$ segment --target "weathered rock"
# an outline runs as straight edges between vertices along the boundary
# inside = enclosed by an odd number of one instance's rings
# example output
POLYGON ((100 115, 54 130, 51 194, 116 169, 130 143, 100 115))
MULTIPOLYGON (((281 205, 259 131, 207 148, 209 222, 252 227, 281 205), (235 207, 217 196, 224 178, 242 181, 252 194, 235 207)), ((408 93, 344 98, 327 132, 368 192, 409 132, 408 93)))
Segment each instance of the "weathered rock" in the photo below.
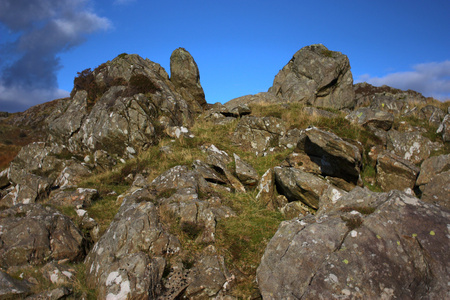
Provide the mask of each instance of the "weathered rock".
POLYGON ((437 175, 443 172, 450 170, 450 154, 445 155, 435 156, 424 160, 420 167, 420 172, 416 182, 416 184, 419 188, 423 188, 423 186, 427 184, 437 175))
POLYGON ((302 217, 308 214, 309 214, 308 206, 304 205, 301 201, 295 201, 285 204, 282 208, 281 206, 280 212, 282 213, 286 220, 294 219, 295 218, 302 217))
POLYGON ((435 206, 426 204, 416 198, 397 191, 389 193, 377 194, 357 188, 336 202, 335 209, 326 214, 311 215, 282 223, 277 232, 268 245, 257 272, 257 280, 263 299, 315 299, 332 299, 337 297, 349 299, 402 298, 415 299, 420 298, 441 299, 449 297, 448 272, 449 268, 447 226, 450 213, 435 206))
POLYGON ((354 145, 344 140, 332 133, 321 130, 313 127, 306 130, 306 138, 300 141, 297 147, 300 151, 303 151, 310 156, 311 160, 321 168, 322 175, 342 178, 348 182, 355 184, 358 183, 362 160, 360 150, 354 145))
POLYGON ((258 193, 256 197, 256 199, 266 207, 273 210, 274 209, 278 207, 274 204, 274 190, 275 192, 274 174, 273 169, 268 169, 263 175, 260 180, 257 187, 258 193))
POLYGON ((232 99, 226 103, 225 104, 228 110, 241 105, 260 104, 275 104, 283 102, 283 99, 280 98, 274 95, 273 93, 269 92, 263 92, 253 95, 247 95, 232 99))
POLYGON ((422 193, 421 200, 425 202, 436 204, 449 210, 450 210, 450 171, 446 171, 434 176, 429 183, 426 184, 422 189, 422 193))
POLYGON ((197 161, 194 161, 193 166, 194 170, 201 174, 201 175, 206 181, 215 183, 220 184, 226 184, 227 182, 226 176, 224 176, 215 171, 212 167, 205 163, 199 160, 195 160, 197 161))
POLYGON ((279 138, 279 146, 291 149, 294 149, 300 140, 303 138, 304 134, 304 130, 300 130, 300 129, 295 128, 287 131, 287 133, 279 138))
POLYGON ((439 108, 435 106, 431 105, 426 105, 428 106, 423 107, 418 114, 419 118, 427 120, 431 125, 438 126, 440 125, 445 116, 445 113, 439 108))
POLYGON ((11 208, 5 210, 0 213, 0 225, 2 229, 2 244, 0 248, 0 262, 2 267, 6 267, 28 264, 40 264, 50 260, 56 260, 67 259, 71 261, 76 261, 82 259, 85 254, 84 245, 85 241, 81 233, 69 218, 63 215, 59 212, 49 207, 44 207, 38 204, 29 204, 25 205, 17 205, 11 208))
POLYGON ((0 299, 20 299, 25 297, 30 294, 30 284, 13 278, 6 273, 0 270, 0 299))
POLYGON ((65 163, 67 166, 63 169, 54 183, 55 186, 62 188, 66 188, 75 187, 85 178, 91 175, 91 171, 84 165, 78 162, 72 160, 65 163))
POLYGON ((79 188, 74 191, 72 190, 56 190, 50 193, 49 198, 45 203, 60 206, 71 206, 77 208, 84 208, 88 207, 93 203, 91 202, 95 201, 99 196, 98 190, 92 189, 79 188))
POLYGON ((160 260, 152 259, 156 257, 162 257, 166 253, 176 253, 181 249, 177 239, 164 231, 160 222, 156 206, 150 200, 155 197, 145 189, 141 189, 125 196, 118 213, 106 232, 95 245, 85 260, 87 283, 89 287, 94 288, 98 291, 98 297, 104 299, 108 297, 125 298, 131 298, 148 297, 150 291, 156 288, 150 285, 159 283, 165 263, 164 259, 160 260))
POLYGON ((180 137, 189 138, 193 138, 194 136, 189 130, 189 129, 183 126, 169 126, 166 130, 167 135, 173 138, 175 138, 179 139, 180 137))
POLYGON ((230 283, 236 278, 230 273, 225 265, 224 257, 219 255, 218 254, 214 246, 210 245, 203 252, 192 272, 188 275, 190 283, 185 292, 185 296, 189 298, 196 298, 200 299, 214 297, 222 298, 224 294, 230 287, 230 283))
POLYGON ((235 164, 235 171, 238 178, 244 185, 253 186, 257 184, 259 180, 259 176, 255 169, 249 164, 241 159, 238 155, 234 154, 235 164))
POLYGON ((276 186, 279 193, 287 197, 290 202, 295 201, 300 201, 312 208, 317 209, 319 208, 319 198, 328 187, 329 185, 327 182, 312 174, 306 173, 294 168, 287 168, 275 167, 274 170, 276 186))
POLYGON ((393 114, 396 116, 403 115, 407 115, 415 112, 415 106, 418 104, 426 104, 426 98, 420 93, 410 90, 404 91, 384 85, 380 87, 375 87, 365 82, 354 85, 355 92, 356 108, 368 106, 373 109, 382 110, 393 114))
POLYGON ((450 114, 447 114, 444 118, 437 131, 437 133, 441 133, 442 134, 442 138, 444 142, 450 142, 450 114))
POLYGON ((394 121, 394 117, 391 113, 380 110, 370 109, 372 108, 363 107, 365 108, 360 108, 354 111, 347 115, 346 119, 350 120, 353 123, 363 126, 372 126, 376 128, 379 128, 386 131, 390 130, 392 126, 394 121))
POLYGON ((432 150, 438 150, 441 146, 437 144, 431 142, 428 138, 424 137, 418 132, 401 132, 394 130, 390 130, 387 135, 387 150, 415 164, 421 163, 424 160, 430 156, 432 150))
POLYGON ((48 291, 47 291, 34 295, 27 297, 26 300, 54 300, 67 299, 68 296, 72 295, 72 290, 66 287, 59 287, 48 291))
POLYGON ((322 45, 311 45, 303 48, 298 51, 289 62, 276 76, 272 86, 268 91, 282 98, 287 102, 297 102, 312 105, 318 107, 324 107, 336 109, 348 108, 352 108, 354 104, 353 78, 350 69, 350 64, 347 57, 339 52, 331 51, 322 45))
POLYGON ((199 108, 199 110, 206 105, 205 95, 202 87, 200 83, 200 73, 197 65, 190 53, 183 48, 179 48, 174 50, 170 58, 170 69, 171 75, 170 79, 184 99, 191 103, 195 103, 199 108))
POLYGON ((187 126, 193 122, 192 109, 195 107, 184 100, 170 80, 165 70, 159 65, 136 55, 119 55, 115 59, 100 66, 91 73, 85 74, 85 77, 77 78, 76 83, 91 80, 91 84, 85 87, 86 83, 82 84, 75 84, 71 100, 61 112, 56 112, 48 118, 48 125, 52 141, 60 141, 67 146, 71 152, 93 152, 97 150, 107 150, 109 154, 121 157, 131 157, 149 145, 156 143, 163 133, 164 126, 187 126), (92 94, 92 85, 104 92, 100 96, 92 94), (164 122, 159 121, 160 116, 165 116, 164 122))
POLYGON ((232 140, 237 144, 246 149, 253 151, 256 155, 260 156, 271 147, 278 147, 280 138, 285 135, 286 129, 282 120, 274 117, 264 117, 262 118, 250 116, 244 116, 239 122, 233 135, 232 140))
POLYGON ((319 175, 321 174, 321 169, 319 165, 312 160, 311 161, 311 157, 304 153, 299 153, 293 152, 287 156, 284 162, 282 162, 281 166, 284 167, 290 167, 298 169, 304 172, 319 175))
POLYGON ((412 189, 414 188, 416 180, 420 170, 417 166, 408 161, 403 159, 397 155, 386 152, 383 154, 378 156, 376 169, 377 173, 376 177, 376 181, 384 191, 389 191, 395 189, 399 190, 412 189))

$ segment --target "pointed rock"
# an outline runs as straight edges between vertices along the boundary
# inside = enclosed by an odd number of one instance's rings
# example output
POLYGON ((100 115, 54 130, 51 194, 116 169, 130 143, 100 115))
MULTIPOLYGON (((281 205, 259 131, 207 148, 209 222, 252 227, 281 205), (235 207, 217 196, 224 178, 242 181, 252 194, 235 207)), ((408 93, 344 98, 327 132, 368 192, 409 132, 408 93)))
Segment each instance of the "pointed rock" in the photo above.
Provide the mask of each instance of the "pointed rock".
POLYGON ((205 95, 202 87, 200 83, 200 76, 198 66, 189 52, 183 48, 179 48, 174 50, 170 58, 171 83, 172 82, 180 93, 188 102, 196 104, 200 110, 206 105, 205 95))

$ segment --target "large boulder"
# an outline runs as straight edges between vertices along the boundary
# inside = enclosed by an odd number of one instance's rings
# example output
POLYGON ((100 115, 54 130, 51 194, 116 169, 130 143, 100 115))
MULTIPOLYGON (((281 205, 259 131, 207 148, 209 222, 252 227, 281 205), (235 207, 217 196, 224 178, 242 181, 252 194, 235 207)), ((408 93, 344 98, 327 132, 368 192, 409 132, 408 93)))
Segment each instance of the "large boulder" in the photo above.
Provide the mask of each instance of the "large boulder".
POLYGON ((67 259, 71 261, 78 261, 84 258, 86 242, 81 232, 69 218, 58 211, 49 207, 44 207, 39 204, 21 204, 5 210, 0 213, 0 226, 2 229, 0 252, 0 265, 5 268, 29 264, 41 264, 50 260, 60 260, 67 259))
POLYGON ((200 83, 200 76, 198 66, 189 52, 183 48, 179 48, 174 50, 170 58, 170 69, 171 75, 170 79, 184 99, 193 105, 198 106, 197 110, 201 110, 206 104, 205 95, 202 87, 200 83))
POLYGON ((419 118, 427 120, 431 125, 438 126, 440 125, 445 116, 445 113, 439 108, 435 106, 431 105, 428 105, 424 107, 419 111, 418 116, 419 118))
POLYGON ((272 86, 268 91, 288 102, 297 102, 312 105, 318 107, 324 107, 336 109, 348 108, 352 108, 354 104, 353 80, 350 68, 350 64, 347 57, 339 52, 331 51, 324 46, 319 44, 304 47, 294 54, 293 58, 289 62, 276 76, 272 86))
POLYGON ((299 142, 297 146, 298 150, 305 153, 310 157, 311 161, 320 166, 321 173, 325 176, 337 177, 343 179, 348 182, 356 185, 358 182, 362 164, 362 156, 358 147, 342 139, 335 134, 313 127, 306 130, 306 137, 299 142))
POLYGON ((167 73, 160 65, 136 55, 129 55, 123 54, 91 71, 86 69, 76 78, 71 100, 59 111, 55 111, 47 120, 52 141, 60 141, 69 148, 70 152, 94 152, 98 150, 105 150, 109 153, 121 157, 131 157, 149 145, 155 144, 162 135, 166 127, 188 125, 192 124, 194 107, 180 95, 167 73))
POLYGON ((267 247, 257 272, 257 280, 263 299, 332 299, 336 298, 349 299, 421 299, 445 299, 450 297, 450 290, 448 284, 450 263, 448 251, 448 230, 447 226, 450 215, 449 211, 423 202, 416 198, 398 191, 379 194, 357 188, 336 201, 333 209, 324 214, 320 213, 289 221, 283 222, 267 247))

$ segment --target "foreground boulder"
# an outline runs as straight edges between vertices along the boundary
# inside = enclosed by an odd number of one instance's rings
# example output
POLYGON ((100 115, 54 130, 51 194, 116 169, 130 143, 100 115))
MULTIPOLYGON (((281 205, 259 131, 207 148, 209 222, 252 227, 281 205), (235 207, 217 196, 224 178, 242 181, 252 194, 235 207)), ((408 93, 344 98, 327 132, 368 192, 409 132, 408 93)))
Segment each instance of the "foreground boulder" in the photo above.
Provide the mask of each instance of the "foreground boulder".
POLYGON ((331 108, 335 109, 350 108, 354 106, 354 98, 353 81, 348 58, 339 52, 331 51, 324 46, 319 44, 304 47, 297 52, 289 62, 276 76, 272 86, 268 91, 288 102, 297 102, 314 106, 331 108))
POLYGON ((312 215, 282 223, 277 232, 268 245, 257 272, 257 280, 263 299, 373 299, 421 299, 446 299, 450 297, 450 289, 448 285, 450 262, 448 248, 449 241, 447 224, 450 217, 450 212, 433 205, 427 204, 416 198, 398 191, 379 194, 355 187, 353 191, 337 200, 335 209, 323 214, 312 215))
POLYGON ((385 191, 389 191, 395 189, 400 190, 409 189, 413 190, 420 169, 412 163, 401 158, 396 155, 386 152, 378 156, 377 160, 377 164, 376 168, 377 172, 376 180, 380 187, 385 191))
POLYGON ((67 259, 70 261, 78 261, 84 258, 86 242, 82 234, 75 225, 68 217, 63 215, 58 211, 49 207, 44 207, 38 204, 28 204, 26 205, 17 205, 11 208, 5 210, 0 213, 0 226, 2 229, 0 252, 0 265, 5 268, 12 266, 19 266, 27 264, 41 264, 50 260, 58 260, 67 259))

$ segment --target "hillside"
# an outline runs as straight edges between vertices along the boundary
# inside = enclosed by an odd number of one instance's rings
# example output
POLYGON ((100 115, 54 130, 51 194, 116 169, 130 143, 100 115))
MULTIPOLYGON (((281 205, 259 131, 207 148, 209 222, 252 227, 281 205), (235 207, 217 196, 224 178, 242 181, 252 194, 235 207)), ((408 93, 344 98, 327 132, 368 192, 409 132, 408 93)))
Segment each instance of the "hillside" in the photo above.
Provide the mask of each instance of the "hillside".
POLYGON ((0 175, 0 261, 2 281, 0 295, 6 299, 22 298, 33 299, 273 299, 403 299, 442 299, 450 297, 449 278, 450 165, 450 104, 427 98, 416 92, 374 86, 364 83, 354 85, 348 59, 343 53, 328 50, 322 44, 301 48, 277 75, 269 91, 233 99, 223 105, 206 103, 196 62, 184 48, 175 49, 171 57, 171 78, 160 65, 137 55, 122 54, 92 70, 84 70, 76 77, 70 98, 56 100, 1 119, 2 171, 0 175))

